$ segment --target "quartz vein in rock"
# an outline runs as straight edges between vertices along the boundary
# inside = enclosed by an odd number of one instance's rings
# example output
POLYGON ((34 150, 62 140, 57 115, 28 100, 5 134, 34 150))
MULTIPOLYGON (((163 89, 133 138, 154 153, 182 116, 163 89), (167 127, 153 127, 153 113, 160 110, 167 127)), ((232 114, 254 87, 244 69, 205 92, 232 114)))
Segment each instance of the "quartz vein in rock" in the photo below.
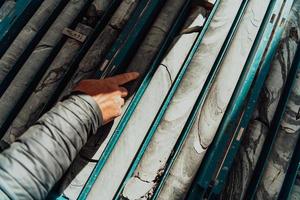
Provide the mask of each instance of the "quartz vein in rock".
POLYGON ((261 200, 268 200, 277 199, 285 177, 294 150, 299 151, 299 149, 295 149, 296 144, 300 133, 300 120, 297 120, 296 118, 300 105, 300 69, 299 69, 296 76, 297 76, 290 96, 287 105, 282 121, 281 121, 279 130, 269 157, 266 164, 261 181, 259 184, 256 195, 256 199, 261 200))
POLYGON ((39 8, 31 18, 29 21, 21 31, 13 42, 2 57, 1 56, 0 65, 0 86, 2 83, 6 76, 10 71, 16 63, 18 59, 26 49, 31 41, 33 39, 52 13, 53 11, 61 1, 62 0, 47 0, 43 2, 39 8))
POLYGON ((222 199, 236 199, 234 200, 242 199, 245 193, 255 167, 267 134, 281 95, 290 68, 295 54, 300 37, 300 17, 299 13, 300 9, 300 4, 298 1, 293 7, 276 54, 272 62, 272 65, 259 99, 258 106, 257 106, 244 136, 241 146, 229 175, 226 186, 222 194, 222 199))
POLYGON ((27 87, 31 85, 32 81, 36 78, 36 76, 41 69, 44 62, 50 54, 55 46, 60 40, 62 37, 62 32, 64 28, 70 26, 79 13, 87 2, 89 0, 80 0, 82 1, 75 0, 71 0, 67 5, 62 12, 49 29, 37 46, 25 63, 3 95, 0 100, 0 113, 1 111, 0 120, 0 127, 4 126, 3 125, 9 117, 11 113, 20 101, 25 101, 21 98, 25 91, 26 92, 27 87))
POLYGON ((80 63, 78 68, 73 77, 65 89, 61 97, 70 94, 73 88, 79 81, 87 78, 91 78, 96 72, 104 58, 105 55, 115 40, 116 40, 122 29, 129 19, 132 12, 133 12, 139 1, 140 0, 124 0, 121 4, 110 20, 108 24, 100 34, 97 38, 80 63))
MULTIPOLYGON (((202 160, 214 137, 220 122, 224 114, 239 78, 260 26, 270 1, 266 0, 262 1, 258 0, 250 1, 245 13, 239 26, 237 32, 229 49, 219 72, 206 99, 202 108, 197 115, 196 120, 183 146, 183 147, 170 171, 170 173, 162 190, 158 199, 183 199, 185 196, 202 161, 202 160)), ((227 8, 230 13, 233 5, 239 6, 231 2, 227 2, 220 9, 227 8)))
MULTIPOLYGON (((114 195, 127 171, 134 156, 143 140, 148 129, 171 85, 193 41, 188 40, 190 45, 183 48, 185 52, 177 56, 181 58, 175 66, 169 67, 169 63, 166 59, 159 68, 147 89, 124 131, 97 180, 89 196, 89 199, 99 195, 105 199, 111 199, 114 195), (120 164, 116 165, 116 160, 120 164), (113 178, 113 182, 109 181, 113 178)), ((152 60, 158 51, 165 37, 182 7, 185 1, 183 0, 176 1, 168 0, 164 6, 138 50, 129 66, 128 71, 139 71, 142 78, 150 66, 152 60)), ((130 88, 133 92, 139 84, 130 84, 130 88)), ((175 49, 169 53, 169 56, 174 56, 175 49)), ((111 130, 111 134, 114 130, 114 126, 111 130)), ((127 101, 127 106, 129 102, 127 101)))
MULTIPOLYGON (((44 107, 53 94, 60 83, 63 79, 69 68, 69 64, 74 56, 79 50, 83 43, 73 39, 68 39, 52 63, 49 67, 47 71, 38 85, 17 116, 13 122, 8 130, 4 139, 6 142, 11 143, 18 137, 38 119, 44 109, 44 107)), ((75 31, 87 36, 91 33, 92 29, 88 26, 79 23, 76 28, 75 31)))

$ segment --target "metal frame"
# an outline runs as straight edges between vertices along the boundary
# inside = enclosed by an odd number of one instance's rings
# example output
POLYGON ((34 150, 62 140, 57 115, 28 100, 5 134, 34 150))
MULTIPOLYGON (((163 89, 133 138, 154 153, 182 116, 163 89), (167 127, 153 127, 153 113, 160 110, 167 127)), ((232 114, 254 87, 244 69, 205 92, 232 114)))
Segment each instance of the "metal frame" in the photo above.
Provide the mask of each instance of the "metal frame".
MULTIPOLYGON (((103 152, 101 155, 99 160, 89 178, 85 185, 84 189, 82 190, 78 199, 81 200, 86 199, 103 167, 108 159, 112 151, 119 139, 123 131, 136 107, 138 103, 145 91, 158 65, 157 63, 159 63, 171 40, 172 39, 168 38, 161 47, 161 48, 157 56, 147 74, 138 90, 132 100, 113 134, 103 152)), ((126 62, 138 45, 139 41, 136 41, 137 38, 141 38, 143 33, 149 28, 158 12, 166 0, 151 0, 147 10, 145 10, 143 15, 137 24, 137 30, 135 30, 134 34, 130 35, 127 40, 122 49, 116 58, 114 59, 113 66, 122 66, 126 62)))
POLYGON ((126 43, 126 42, 129 38, 130 34, 135 30, 134 27, 136 27, 140 17, 141 17, 143 12, 146 8, 147 4, 150 1, 146 0, 142 0, 137 6, 137 7, 127 23, 124 28, 123 28, 121 33, 115 42, 110 50, 107 54, 104 62, 100 69, 96 72, 96 77, 101 78, 103 78, 109 76, 113 74, 111 71, 113 67, 111 63, 116 56, 122 49, 122 48, 126 43))
MULTIPOLYGON (((126 184, 127 180, 131 177, 139 162, 142 157, 141 153, 142 154, 144 153, 147 146, 144 146, 145 142, 142 146, 141 148, 140 146, 139 152, 135 157, 131 165, 131 166, 122 182, 122 183, 118 189, 117 193, 115 195, 114 199, 118 199, 118 198, 126 184)), ((185 4, 178 16, 175 23, 174 23, 173 27, 170 32, 173 36, 169 39, 173 40, 176 34, 177 33, 184 22, 184 20, 188 14, 189 9, 191 5, 191 1, 190 0, 186 0, 185 4)), ((196 52, 196 48, 195 51, 190 51, 188 57, 190 57, 190 54, 194 54, 196 52)), ((197 43, 196 41, 193 46, 194 49, 197 43)), ((159 63, 155 61, 155 65, 159 65, 159 63)), ((147 136, 146 140, 149 144, 149 140, 147 136)), ((198 37, 201 35, 200 33, 198 37)))
POLYGON ((130 59, 135 53, 139 45, 147 32, 150 28, 152 23, 153 23, 156 16, 159 12, 166 0, 158 2, 154 0, 147 0, 143 1, 139 3, 143 5, 138 6, 136 10, 141 12, 141 15, 137 16, 138 13, 134 13, 132 17, 132 21, 130 23, 138 18, 138 21, 134 24, 128 24, 128 28, 133 25, 132 29, 130 31, 127 29, 123 30, 129 34, 127 38, 125 39, 124 35, 121 36, 120 40, 126 39, 125 40, 122 44, 115 44, 120 45, 120 49, 117 50, 110 61, 106 72, 97 78, 104 78, 104 76, 110 76, 116 73, 120 70, 124 69, 125 66, 127 66, 130 59), (146 4, 144 9, 141 9, 144 4, 146 4))
MULTIPOLYGON (((282 119, 286 106, 287 101, 290 95, 291 89, 291 85, 294 80, 290 78, 288 78, 282 95, 280 99, 273 119, 265 141, 262 149, 262 153, 260 155, 252 176, 251 180, 246 192, 247 199, 253 199, 256 192, 259 184, 261 180, 266 164, 279 129, 281 119, 282 119)), ((282 35, 278 33, 274 38, 275 42, 272 43, 270 47, 271 55, 265 59, 265 70, 262 75, 267 76, 271 63, 272 57, 276 52, 277 47, 279 41, 282 35), (277 44, 275 43, 277 39, 277 44)), ((285 21, 291 9, 292 5, 294 1, 292 0, 286 0, 284 7, 281 12, 280 26, 278 32, 283 32, 285 26, 282 26, 282 22, 285 21)), ((293 76, 290 73, 289 76, 293 76)))
POLYGON ((246 65, 238 84, 232 97, 229 105, 223 118, 213 142, 208 151, 199 172, 197 181, 202 182, 209 182, 210 186, 209 193, 219 194, 224 186, 228 173, 238 149, 243 132, 249 122, 251 116, 256 104, 257 99, 269 69, 266 65, 270 65, 269 61, 271 61, 281 37, 283 29, 277 26, 279 21, 283 17, 279 17, 275 24, 275 13, 278 13, 282 1, 273 1, 270 4, 262 25, 253 47, 248 58, 246 65), (262 62, 265 58, 267 62, 262 62))

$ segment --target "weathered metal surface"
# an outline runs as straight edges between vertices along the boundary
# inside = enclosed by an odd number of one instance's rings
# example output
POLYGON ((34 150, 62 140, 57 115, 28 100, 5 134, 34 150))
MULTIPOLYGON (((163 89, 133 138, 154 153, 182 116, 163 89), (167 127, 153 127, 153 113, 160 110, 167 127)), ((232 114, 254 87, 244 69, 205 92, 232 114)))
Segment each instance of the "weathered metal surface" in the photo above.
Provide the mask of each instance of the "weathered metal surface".
MULTIPOLYGON (((5 130, 7 121, 10 121, 13 113, 20 107, 20 103, 25 100, 23 96, 28 92, 27 90, 31 84, 39 77, 35 77, 40 73, 38 72, 42 69, 44 63, 55 47, 59 42, 62 37, 62 30, 66 27, 70 26, 76 18, 77 16, 86 4, 88 0, 79 1, 75 0, 70 1, 62 12, 49 29, 25 63, 13 80, 2 96, 0 100, 0 112, 2 113, 0 117, 0 128, 5 130)), ((5 132, 3 130, 2 134, 5 132)))
MULTIPOLYGON (((30 127, 41 115, 44 107, 69 69, 69 64, 70 62, 79 50, 83 43, 73 39, 68 39, 52 63, 36 88, 33 93, 27 101, 11 125, 3 139, 8 143, 11 143, 30 127)), ((92 32, 92 28, 88 26, 79 23, 75 30, 78 32, 87 36, 92 32)))
POLYGON ((288 22, 280 44, 275 57, 272 63, 271 69, 262 92, 256 109, 242 140, 242 144, 229 175, 229 178, 227 182, 226 187, 222 195, 226 199, 242 199, 248 186, 259 156, 276 109, 286 81, 287 75, 291 66, 293 58, 295 54, 300 37, 299 10, 300 7, 295 4, 288 20, 288 22))
MULTIPOLYGON (((185 196, 201 163, 204 156, 213 139, 230 99, 235 87, 252 46, 269 3, 269 1, 262 1, 259 6, 257 1, 250 1, 245 14, 240 24, 234 39, 225 58, 220 70, 204 104, 198 113, 196 120, 186 141, 183 145, 182 149, 170 171, 169 177, 167 177, 166 183, 158 198, 167 199, 171 196, 175 199, 180 199, 185 196), (226 77, 230 77, 229 81, 226 77)), ((229 10, 233 9, 228 4, 229 8, 229 10)))
POLYGON ((18 35, 14 41, 6 51, 4 55, 1 57, 0 64, 0 85, 3 83, 8 74, 13 68, 17 61, 33 39, 48 19, 51 14, 61 1, 62 0, 47 0, 42 3, 40 7, 18 35))

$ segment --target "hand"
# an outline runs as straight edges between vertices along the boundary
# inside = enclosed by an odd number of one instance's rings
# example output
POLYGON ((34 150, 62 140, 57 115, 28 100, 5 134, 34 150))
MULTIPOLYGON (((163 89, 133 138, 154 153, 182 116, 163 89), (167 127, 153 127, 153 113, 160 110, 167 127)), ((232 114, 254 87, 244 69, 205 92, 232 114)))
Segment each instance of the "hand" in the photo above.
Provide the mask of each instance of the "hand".
POLYGON ((130 72, 132 73, 127 73, 108 78, 101 80, 83 80, 76 86, 74 90, 82 92, 91 96, 97 103, 102 113, 103 121, 104 125, 113 120, 117 117, 121 115, 122 111, 121 109, 125 102, 124 98, 128 95, 127 89, 120 86, 133 80, 137 79, 140 73, 134 72, 130 72))

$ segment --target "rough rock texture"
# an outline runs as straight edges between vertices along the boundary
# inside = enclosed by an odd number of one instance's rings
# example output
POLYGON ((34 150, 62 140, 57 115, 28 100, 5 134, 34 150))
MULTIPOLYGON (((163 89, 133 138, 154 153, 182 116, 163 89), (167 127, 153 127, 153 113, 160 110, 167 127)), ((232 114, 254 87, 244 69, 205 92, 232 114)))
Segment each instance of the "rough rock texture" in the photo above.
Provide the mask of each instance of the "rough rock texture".
POLYGON ((1 5, 0 12, 0 22, 1 24, 1 20, 2 22, 3 20, 14 8, 16 4, 17 3, 13 0, 6 0, 2 6, 1 5))
POLYGON ((2 127, 16 106, 20 101, 24 101, 24 99, 21 99, 28 86, 29 86, 36 77, 41 69, 43 64, 52 51, 55 46, 59 41, 62 37, 62 32, 64 28, 70 26, 79 13, 87 2, 87 0, 77 1, 79 0, 71 0, 67 5, 62 12, 49 29, 37 46, 25 63, 3 95, 0 100, 0 112, 2 113, 0 116, 0 127, 2 127))
POLYGON ((74 86, 81 80, 85 79, 90 78, 95 75, 96 71, 99 67, 109 49, 117 38, 127 21, 128 21, 131 14, 133 12, 139 1, 140 0, 127 0, 122 2, 121 4, 110 20, 108 24, 100 34, 84 57, 80 63, 78 68, 72 79, 66 87, 61 97, 70 94, 74 86))
POLYGON ((164 166, 181 131, 200 92, 210 70, 219 52, 235 16, 241 2, 242 1, 232 0, 227 3, 222 2, 210 25, 206 34, 187 71, 174 96, 156 132, 132 178, 127 183, 122 193, 125 198, 132 199, 144 198, 149 197, 155 188, 158 177, 163 170, 164 166), (233 3, 237 7, 232 8, 233 3))
POLYGON ((296 177, 295 183, 292 190, 291 195, 291 200, 296 200, 300 199, 300 172, 298 172, 297 179, 296 177))
MULTIPOLYGON (((123 1, 110 20, 108 24, 100 34, 86 54, 80 63, 78 69, 75 73, 72 79, 66 87, 61 97, 62 98, 71 93, 72 89, 80 80, 92 77, 100 66, 106 53, 116 39, 123 28, 129 19, 132 12, 133 12, 139 1, 140 0, 127 0, 123 1)), ((68 173, 65 177, 62 183, 61 189, 67 188, 64 190, 64 194, 72 199, 76 199, 85 183, 89 175, 94 167, 95 163, 89 163, 84 157, 92 157, 95 152, 97 151, 95 143, 98 144, 99 140, 99 135, 91 137, 88 144, 82 148, 81 153, 72 164, 68 173), (85 165, 86 167, 82 170, 85 165), (79 175, 76 177, 77 173, 79 175)), ((102 1, 105 3, 105 1, 97 0, 99 1, 94 1, 94 5, 101 5, 102 1)))
MULTIPOLYGON (((76 40, 69 38, 64 45, 50 66, 40 82, 15 119, 8 130, 4 138, 5 142, 12 143, 18 137, 23 133, 41 116, 44 107, 47 103, 50 98, 53 94, 60 83, 63 79, 69 68, 69 64, 73 57, 79 50, 82 45, 82 43, 76 40)), ((75 30, 76 31, 87 36, 91 33, 92 29, 88 26, 82 24, 78 24, 75 30)))
POLYGON ((290 15, 278 49, 271 66, 270 72, 261 93, 257 107, 247 130, 244 135, 240 149, 234 162, 233 167, 230 171, 229 177, 226 186, 222 195, 223 199, 242 199, 246 190, 255 167, 272 120, 280 98, 290 68, 295 54, 300 37, 300 17, 299 13, 300 9, 300 1, 294 5, 290 15))
POLYGON ((293 87, 291 94, 287 103, 286 111, 285 112, 278 131, 278 134, 275 140, 274 145, 271 151, 270 157, 268 158, 265 170, 264 170, 262 178, 257 190, 256 199, 261 200, 270 200, 277 199, 285 177, 294 150, 298 151, 300 149, 295 149, 296 144, 300 133, 300 120, 296 117, 298 113, 300 106, 300 69, 298 69, 296 80, 293 87))
MULTIPOLYGON (((239 26, 234 39, 222 64, 221 68, 205 101, 188 136, 183 146, 183 147, 170 171, 170 175, 168 177, 161 193, 160 194, 159 199, 183 199, 187 192, 189 187, 193 180, 202 161, 202 160, 214 137, 220 122, 224 114, 235 87, 237 83, 244 65, 248 56, 267 8, 270 1, 266 0, 262 1, 258 0, 250 1, 245 14, 239 26)), ((233 3, 227 2, 230 11, 231 11, 233 3)))
MULTIPOLYGON (((192 46, 198 34, 196 33, 190 33, 181 35, 167 55, 154 75, 152 80, 140 102, 128 125, 128 128, 125 129, 124 133, 132 134, 134 131, 134 136, 132 137, 137 137, 137 135, 142 138, 146 135, 149 128, 165 98, 188 53, 192 46), (147 115, 143 114, 147 112, 147 115)), ((184 32, 196 27, 202 26, 206 12, 203 8, 199 7, 200 8, 195 9, 188 21, 192 18, 194 19, 194 22, 183 31, 184 32)), ((129 195, 125 194, 126 191, 123 192, 123 196, 129 199, 136 199, 146 195, 149 190, 144 190, 142 187, 140 191, 136 190, 137 193, 129 195)), ((127 161, 125 159, 120 167, 124 166, 128 167, 132 158, 127 161)), ((156 173, 153 173, 154 178, 156 177, 156 173)), ((153 151, 152 155, 156 155, 153 151)), ((142 180, 141 183, 145 183, 142 180)), ((131 185, 134 187, 137 185, 131 185)))
POLYGON ((25 51, 29 44, 47 20, 53 11, 57 6, 61 0, 47 0, 42 3, 40 7, 36 12, 18 35, 14 41, 10 46, 5 53, 1 58, 0 63, 0 86, 2 83, 6 76, 12 69, 14 65, 22 54, 25 51))
MULTIPOLYGON (((146 133, 162 102, 168 90, 178 71, 180 64, 184 58, 172 68, 160 67, 156 75, 155 81, 152 81, 148 89, 148 93, 143 96, 143 100, 135 111, 130 121, 118 142, 103 170, 97 180, 91 192, 89 197, 101 196, 105 199, 111 199, 118 188, 133 158, 144 138, 146 133), (112 178, 113 176, 114 182, 109 182, 112 178), (116 161, 118 161, 119 165, 115 165, 116 161)), ((168 0, 162 9, 143 42, 139 48, 128 68, 127 71, 138 71, 143 78, 150 66, 152 60, 158 51, 165 37, 183 5, 184 0, 175 1, 168 0)), ((138 84, 130 84, 129 88, 133 91, 138 87, 138 84)), ((114 126, 111 130, 111 134, 114 130, 114 126)), ((129 104, 130 100, 128 100, 127 105, 129 104)), ((181 58, 184 54, 180 56, 181 58)))

